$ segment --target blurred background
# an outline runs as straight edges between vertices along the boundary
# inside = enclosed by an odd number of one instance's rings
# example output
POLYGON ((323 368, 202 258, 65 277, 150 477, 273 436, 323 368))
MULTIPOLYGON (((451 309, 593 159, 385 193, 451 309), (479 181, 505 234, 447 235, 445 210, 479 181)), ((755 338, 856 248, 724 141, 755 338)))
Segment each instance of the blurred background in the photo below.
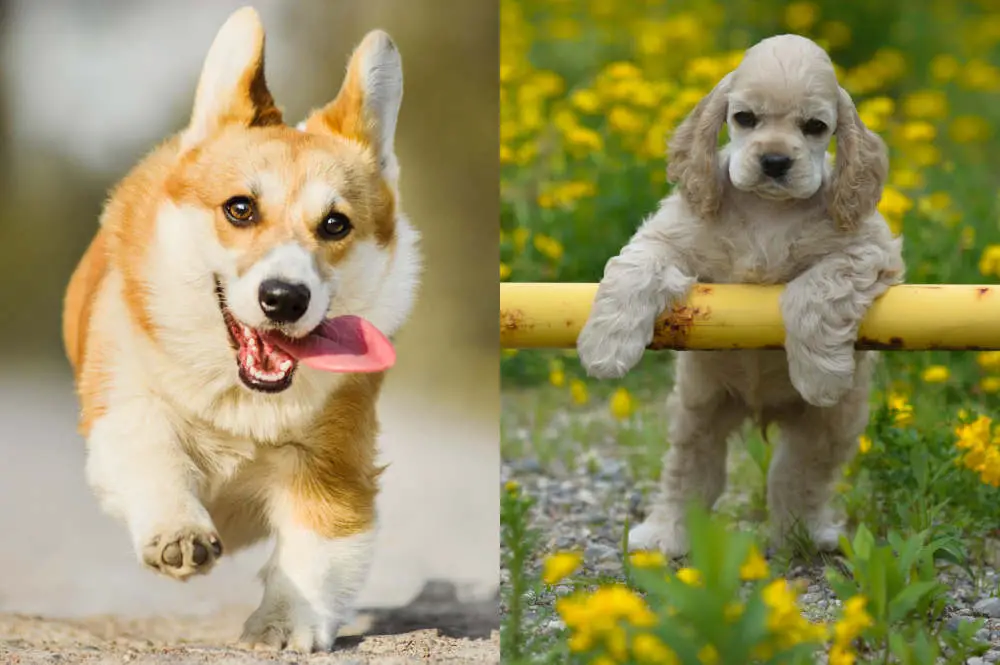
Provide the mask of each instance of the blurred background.
MULTIPOLYGON (((228 559, 208 577, 180 585, 145 572, 134 562, 125 529, 101 514, 83 479, 84 443, 76 433, 76 401, 59 337, 62 293, 72 270, 94 232, 106 192, 154 143, 185 126, 203 58, 219 26, 242 1, 0 0, 0 267, 0 416, 0 604, 0 610, 50 614, 210 612, 225 604, 256 604, 261 589, 253 576, 265 556, 261 548, 228 559)), ((398 340, 399 362, 388 380, 382 405, 384 477, 380 508, 384 524, 371 580, 361 602, 375 607, 407 603, 428 579, 445 578, 477 598, 496 593, 498 564, 498 395, 495 258, 497 217, 498 9, 496 1, 435 0, 432 4, 381 0, 255 1, 267 31, 267 79, 290 124, 336 95, 350 52, 366 31, 379 26, 392 34, 403 56, 405 91, 397 135, 404 207, 422 234, 427 266, 419 306, 398 340)))

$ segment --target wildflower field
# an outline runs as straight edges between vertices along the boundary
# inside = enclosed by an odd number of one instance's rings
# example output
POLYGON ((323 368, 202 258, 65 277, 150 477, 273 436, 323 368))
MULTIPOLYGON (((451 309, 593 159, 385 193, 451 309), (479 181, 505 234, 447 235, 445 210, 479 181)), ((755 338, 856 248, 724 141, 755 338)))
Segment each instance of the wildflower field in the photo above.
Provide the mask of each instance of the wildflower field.
MULTIPOLYGON (((506 662, 637 663, 882 663, 997 662, 1000 654, 1000 599, 993 617, 986 602, 1000 596, 998 527, 1000 514, 1000 352, 884 353, 874 394, 872 421, 839 490, 839 503, 849 519, 850 534, 841 557, 821 559, 804 544, 785 552, 767 552, 761 526, 769 445, 749 431, 732 445, 731 486, 714 516, 692 515, 693 552, 682 568, 651 555, 625 556, 620 542, 630 523, 642 518, 667 440, 662 406, 670 383, 671 353, 647 353, 640 365, 620 382, 590 382, 572 352, 503 352, 502 481, 504 655, 506 662)), ((501 0, 501 281, 599 281, 604 266, 669 190, 665 177, 669 133, 757 39, 790 31, 813 38, 829 51, 863 118, 890 146, 891 174, 879 208, 904 242, 908 283, 995 283, 1000 269, 1000 1, 913 0, 792 2, 736 0, 501 0)))

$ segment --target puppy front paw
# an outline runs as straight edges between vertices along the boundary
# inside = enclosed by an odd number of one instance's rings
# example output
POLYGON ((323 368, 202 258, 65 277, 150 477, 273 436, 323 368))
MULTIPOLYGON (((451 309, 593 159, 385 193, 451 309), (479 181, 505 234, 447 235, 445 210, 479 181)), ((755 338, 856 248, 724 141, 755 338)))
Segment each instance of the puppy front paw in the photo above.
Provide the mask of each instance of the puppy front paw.
POLYGON ((652 327, 646 330, 644 326, 618 327, 613 321, 602 318, 591 318, 580 333, 577 343, 577 349, 580 361, 588 376, 600 379, 617 379, 622 377, 639 362, 652 337, 652 327))
POLYGON ((216 531, 197 525, 187 525, 176 528, 171 528, 155 535, 146 542, 142 549, 142 560, 145 565, 162 574, 182 581, 196 574, 205 574, 209 572, 223 553, 222 543, 216 531))
POLYGON ((791 357, 789 364, 789 373, 791 381, 795 389, 808 404, 819 407, 831 407, 837 404, 852 388, 854 384, 853 362, 838 364, 843 367, 843 371, 831 371, 825 368, 821 368, 815 360, 805 361, 791 357))

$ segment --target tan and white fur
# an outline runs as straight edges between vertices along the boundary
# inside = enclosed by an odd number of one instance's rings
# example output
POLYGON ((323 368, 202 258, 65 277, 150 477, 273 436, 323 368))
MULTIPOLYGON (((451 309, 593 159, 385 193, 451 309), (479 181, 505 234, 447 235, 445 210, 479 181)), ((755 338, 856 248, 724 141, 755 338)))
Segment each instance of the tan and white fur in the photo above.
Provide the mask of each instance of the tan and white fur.
POLYGON ((877 354, 854 350, 859 325, 873 301, 904 277, 900 238, 894 238, 877 208, 889 164, 884 141, 864 126, 848 93, 839 86, 829 57, 820 47, 804 37, 780 34, 750 47, 738 68, 724 77, 674 132, 670 142, 668 176, 677 186, 606 267, 588 320, 577 342, 581 362, 592 377, 620 378, 638 362, 651 340, 657 315, 685 299, 693 283, 786 284, 780 302, 786 333, 785 350, 683 351, 677 354, 674 386, 668 402, 670 448, 664 459, 661 496, 646 520, 628 535, 631 549, 657 549, 676 557, 689 548, 683 517, 690 501, 712 506, 724 490, 727 438, 748 418, 779 425, 780 433, 768 476, 768 499, 774 542, 780 543, 799 524, 821 550, 836 549, 843 528, 828 505, 838 468, 852 457, 867 423, 870 377, 877 354), (719 150, 718 135, 728 121, 730 142, 719 150), (835 165, 827 151, 834 131, 838 139, 835 165))
POLYGON ((80 430, 87 443, 86 476, 104 508, 126 524, 139 562, 177 581, 210 571, 219 557, 273 535, 277 545, 261 574, 265 589, 260 607, 245 621, 242 643, 308 651, 330 649, 368 575, 376 526, 375 500, 381 469, 376 465, 377 401, 384 373, 334 374, 298 366, 290 383, 270 392, 253 391, 240 377, 220 298, 235 318, 253 328, 268 326, 257 296, 262 280, 279 278, 303 285, 312 293, 307 311, 281 330, 291 338, 305 334, 326 316, 356 313, 391 337, 410 315, 420 278, 419 236, 400 209, 394 135, 402 94, 401 58, 385 32, 371 31, 353 53, 339 95, 296 127, 286 125, 264 79, 264 33, 258 14, 249 6, 234 13, 221 28, 205 59, 188 127, 153 150, 112 191, 97 234, 70 281, 65 302, 64 335, 81 402, 80 430), (221 207, 233 196, 250 197, 256 222, 242 229, 230 223, 221 207), (316 227, 333 210, 350 217, 350 235, 332 242, 317 237, 316 227))

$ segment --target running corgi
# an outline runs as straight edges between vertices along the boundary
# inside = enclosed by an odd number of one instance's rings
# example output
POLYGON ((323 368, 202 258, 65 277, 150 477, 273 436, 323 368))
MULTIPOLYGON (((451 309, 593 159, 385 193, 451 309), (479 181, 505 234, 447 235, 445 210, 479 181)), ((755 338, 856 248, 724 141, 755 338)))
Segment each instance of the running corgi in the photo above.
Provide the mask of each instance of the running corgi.
POLYGON ((390 338, 411 314, 421 274, 418 235, 400 209, 394 135, 402 94, 401 57, 387 33, 371 31, 353 53, 339 95, 296 127, 286 125, 264 78, 264 32, 257 11, 247 6, 232 14, 217 34, 204 62, 188 127, 153 150, 113 190, 101 217, 99 230, 72 277, 65 297, 63 335, 81 406, 80 430, 87 443, 86 477, 105 510, 126 524, 140 563, 177 581, 209 572, 219 558, 274 534, 277 546, 262 573, 264 589, 261 605, 244 623, 242 644, 309 651, 330 650, 370 569, 376 524, 375 501, 381 468, 376 465, 377 401, 384 374, 396 358, 390 338))

